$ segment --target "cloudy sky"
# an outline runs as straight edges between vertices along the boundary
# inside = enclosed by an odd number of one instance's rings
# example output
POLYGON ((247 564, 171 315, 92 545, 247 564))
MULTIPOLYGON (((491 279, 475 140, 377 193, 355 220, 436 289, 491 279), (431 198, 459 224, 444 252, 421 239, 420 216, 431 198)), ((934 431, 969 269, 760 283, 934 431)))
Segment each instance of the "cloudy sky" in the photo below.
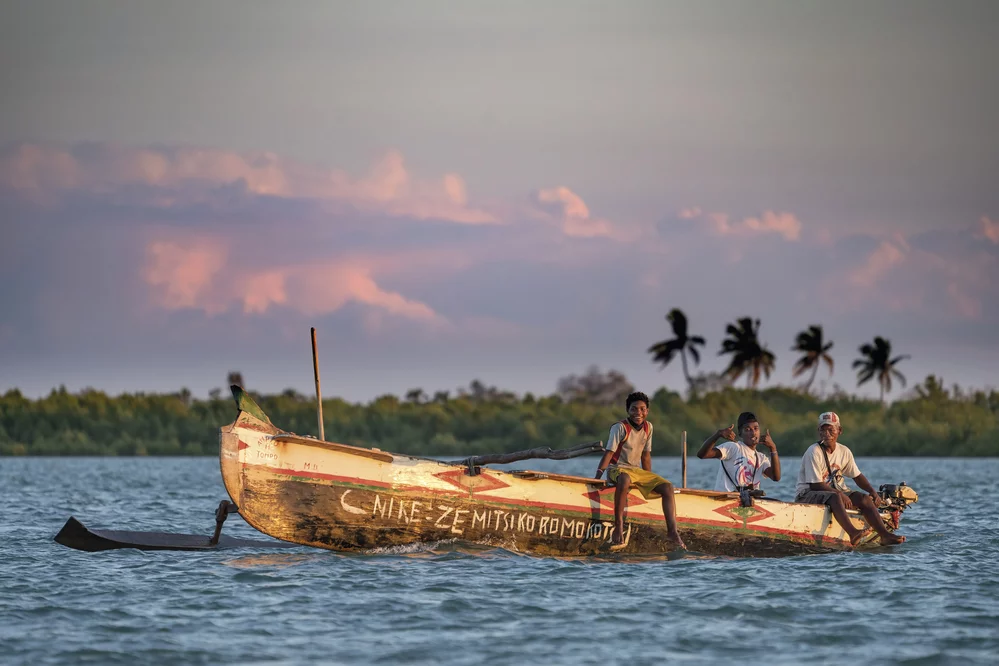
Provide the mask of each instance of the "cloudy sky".
POLYGON ((641 388, 684 387, 679 368, 657 369, 645 349, 670 334, 664 313, 679 306, 709 343, 701 369, 721 370, 725 361, 716 355, 727 322, 749 314, 762 320, 761 337, 778 356, 775 383, 789 383, 794 334, 816 322, 834 342, 835 382, 852 389, 857 346, 880 334, 913 358, 899 367, 913 382, 935 372, 947 381, 978 386, 999 385, 999 43, 994 36, 999 10, 994 2, 411 2, 9 2, 0 5, 0 384, 38 396, 58 385, 120 391, 189 389, 203 396, 235 369, 257 390, 311 389, 309 326, 318 327, 324 392, 358 401, 415 387, 450 391, 476 378, 517 392, 551 393, 558 378, 593 365, 621 370, 641 388))

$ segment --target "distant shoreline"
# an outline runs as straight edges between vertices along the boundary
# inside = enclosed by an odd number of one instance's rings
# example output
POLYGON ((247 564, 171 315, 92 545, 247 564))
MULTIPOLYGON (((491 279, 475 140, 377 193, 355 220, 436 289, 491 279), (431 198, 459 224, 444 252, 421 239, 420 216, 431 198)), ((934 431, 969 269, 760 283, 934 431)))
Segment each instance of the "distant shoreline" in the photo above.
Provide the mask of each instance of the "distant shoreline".
MULTIPOLYGON (((757 390, 728 388, 686 398, 663 387, 651 395, 650 418, 655 427, 654 443, 656 455, 679 456, 682 431, 687 431, 689 455, 693 455, 702 440, 717 429, 733 423, 740 411, 754 411, 786 456, 800 455, 815 438, 817 414, 827 410, 838 411, 844 426, 843 440, 857 456, 999 457, 999 390, 964 392, 956 387, 947 391, 931 376, 909 396, 888 404, 843 393, 820 398, 786 387, 757 390)), ((610 425, 624 416, 623 404, 597 404, 583 400, 567 401, 556 395, 534 397, 489 389, 479 394, 441 395, 428 399, 417 392, 407 400, 387 394, 367 404, 352 404, 339 399, 323 400, 324 431, 339 442, 406 454, 445 457, 511 451, 539 446, 559 448, 586 441, 605 440, 610 425)), ((234 420, 236 410, 232 400, 221 396, 206 400, 193 399, 187 391, 168 394, 128 394, 112 397, 98 391, 68 392, 61 388, 40 399, 27 399, 14 389, 0 396, 0 456, 217 456, 218 429, 234 420)), ((272 395, 253 395, 278 428, 315 437, 317 430, 315 401, 293 391, 272 395)))

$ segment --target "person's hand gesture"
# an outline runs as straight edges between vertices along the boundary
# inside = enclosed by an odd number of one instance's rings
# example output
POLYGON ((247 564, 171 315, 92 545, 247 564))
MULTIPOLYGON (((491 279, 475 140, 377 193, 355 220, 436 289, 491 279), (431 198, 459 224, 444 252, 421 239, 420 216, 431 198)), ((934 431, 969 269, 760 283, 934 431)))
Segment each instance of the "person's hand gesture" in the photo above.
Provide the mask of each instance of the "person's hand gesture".
POLYGON ((765 434, 761 440, 761 443, 768 448, 771 452, 776 450, 776 444, 772 439, 770 435, 769 430, 766 430, 765 434))
POLYGON ((727 440, 732 442, 736 441, 737 436, 734 430, 734 423, 726 428, 717 430, 718 437, 723 438, 727 440))

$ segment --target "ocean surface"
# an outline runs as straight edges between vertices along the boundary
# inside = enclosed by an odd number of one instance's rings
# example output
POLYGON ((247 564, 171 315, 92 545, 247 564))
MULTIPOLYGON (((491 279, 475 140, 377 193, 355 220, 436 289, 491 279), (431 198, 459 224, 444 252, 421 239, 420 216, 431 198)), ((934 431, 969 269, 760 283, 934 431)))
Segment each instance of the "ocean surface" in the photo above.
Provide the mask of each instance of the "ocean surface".
MULTIPOLYGON (((726 663, 999 664, 999 459, 858 459, 861 469, 874 484, 906 480, 921 497, 904 515, 900 532, 909 538, 902 546, 874 551, 768 559, 709 558, 692 554, 678 559, 601 561, 540 558, 446 542, 399 551, 350 556, 309 548, 204 552, 74 551, 51 540, 71 514, 92 528, 211 534, 215 506, 226 496, 214 458, 0 458, 0 664, 203 664, 300 663, 591 664, 726 663)), ((515 467, 591 474, 597 458, 519 464, 515 467)), ((766 485, 769 496, 791 500, 798 461, 788 456, 782 483, 766 485)), ((704 488, 714 481, 717 462, 692 459, 688 484, 704 488)), ((226 522, 224 533, 251 538, 261 536, 235 515, 226 522)), ((679 460, 656 458, 653 469, 679 482, 679 460)))

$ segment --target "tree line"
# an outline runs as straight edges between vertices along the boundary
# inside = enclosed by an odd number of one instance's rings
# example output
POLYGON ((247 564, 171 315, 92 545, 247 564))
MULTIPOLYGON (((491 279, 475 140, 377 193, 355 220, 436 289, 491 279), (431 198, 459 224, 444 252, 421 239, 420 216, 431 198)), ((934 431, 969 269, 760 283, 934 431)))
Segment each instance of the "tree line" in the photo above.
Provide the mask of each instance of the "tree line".
MULTIPOLYGON (((857 455, 964 456, 999 456, 999 392, 948 387, 932 375, 907 396, 887 406, 880 401, 858 397, 839 390, 821 397, 805 391, 784 387, 759 389, 724 386, 717 390, 682 395, 662 387, 651 396, 650 417, 656 428, 655 447, 656 455, 677 455, 682 431, 686 431, 694 444, 747 409, 756 413, 786 455, 800 453, 814 440, 817 414, 830 409, 839 412, 845 427, 843 439, 857 455)), ((591 369, 582 375, 561 379, 558 392, 546 396, 520 395, 476 381, 453 396, 443 391, 431 396, 416 388, 402 398, 388 394, 363 405, 334 398, 323 402, 324 428, 328 440, 418 455, 458 456, 511 451, 538 446, 564 447, 606 438, 610 424, 622 417, 623 398, 633 387, 622 374, 591 369)), ((168 394, 125 394, 113 397, 95 389, 71 393, 60 387, 41 399, 29 399, 14 389, 0 396, 0 455, 218 455, 218 428, 234 420, 234 401, 217 393, 206 400, 195 399, 187 389, 168 394)), ((316 435, 315 399, 290 390, 268 396, 250 392, 276 425, 288 431, 316 435)))
MULTIPOLYGON (((833 373, 832 342, 825 338, 822 326, 813 324, 798 334, 792 351, 798 354, 792 372, 795 377, 808 374, 803 386, 759 389, 761 377, 770 378, 777 356, 759 339, 760 320, 745 316, 726 326, 718 355, 730 357, 723 372, 691 375, 687 356, 698 366, 706 338, 690 333, 686 314, 674 308, 666 316, 674 336, 649 347, 653 362, 665 366, 679 357, 688 386, 686 397, 664 387, 654 393, 650 410, 656 429, 656 453, 677 454, 682 430, 695 442, 747 409, 756 413, 788 454, 802 451, 814 440, 816 414, 831 409, 840 413, 851 449, 859 455, 999 456, 999 394, 994 390, 965 391, 955 385, 949 389, 933 374, 906 397, 886 406, 883 399, 897 380, 904 388, 906 380, 896 366, 910 356, 893 354, 891 342, 880 336, 858 347, 858 357, 853 363, 858 387, 876 379, 881 393, 877 402, 838 389, 822 397, 812 394, 812 385, 822 364, 833 373), (745 375, 747 388, 736 388, 733 383, 745 375)), ((366 404, 352 404, 340 399, 323 400, 324 429, 328 439, 403 453, 450 456, 512 451, 545 445, 557 448, 605 438, 610 424, 621 418, 624 397, 635 388, 620 371, 601 372, 595 365, 584 373, 560 378, 556 392, 549 396, 519 395, 476 380, 455 392, 439 391, 430 396, 420 388, 409 389, 402 398, 386 394, 366 404)), ((235 418, 234 403, 215 388, 206 400, 194 399, 187 389, 171 394, 124 394, 114 398, 94 389, 72 394, 61 388, 35 401, 12 389, 0 398, 0 455, 217 455, 218 428, 235 418)), ((278 427, 301 434, 317 434, 314 401, 290 389, 272 396, 250 392, 278 427)), ((226 383, 244 386, 242 373, 230 372, 226 383)))

